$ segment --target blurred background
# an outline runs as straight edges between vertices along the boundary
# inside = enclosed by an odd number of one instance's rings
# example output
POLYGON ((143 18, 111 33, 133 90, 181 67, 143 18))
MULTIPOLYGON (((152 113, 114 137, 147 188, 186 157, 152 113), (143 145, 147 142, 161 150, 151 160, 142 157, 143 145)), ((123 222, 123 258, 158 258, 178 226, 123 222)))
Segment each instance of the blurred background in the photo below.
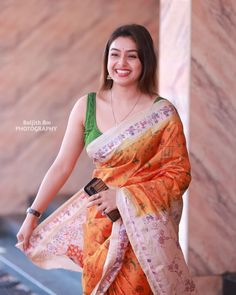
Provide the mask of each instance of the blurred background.
MULTIPOLYGON (((187 196, 184 217, 183 236, 185 252, 188 264, 198 286, 200 294, 210 295, 235 294, 236 246, 236 162, 235 158, 236 144, 236 82, 236 2, 232 0, 214 0, 210 1, 186 0, 53 0, 0 0, 0 7, 0 165, 0 269, 8 275, 10 281, 18 280, 27 287, 24 292, 42 294, 77 294, 81 287, 79 274, 61 271, 44 271, 30 265, 14 248, 15 236, 26 209, 36 194, 43 177, 57 155, 65 130, 69 114, 77 99, 88 92, 96 91, 99 82, 103 50, 107 39, 112 31, 119 25, 130 23, 138 23, 147 27, 153 38, 159 59, 158 81, 160 95, 170 99, 177 107, 183 121, 190 152, 193 179, 187 196), (65 280, 61 286, 59 281, 62 276, 65 280)), ((50 214, 59 204, 75 192, 90 179, 92 164, 83 152, 73 173, 46 214, 50 214)))

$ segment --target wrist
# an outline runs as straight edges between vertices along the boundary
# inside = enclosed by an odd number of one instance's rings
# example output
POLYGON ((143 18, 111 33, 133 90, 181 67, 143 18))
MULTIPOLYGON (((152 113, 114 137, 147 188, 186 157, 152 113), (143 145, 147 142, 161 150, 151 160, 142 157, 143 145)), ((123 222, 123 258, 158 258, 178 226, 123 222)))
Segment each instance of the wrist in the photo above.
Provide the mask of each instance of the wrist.
POLYGON ((35 217, 39 219, 41 217, 42 213, 30 207, 26 210, 27 215, 30 215, 35 217))

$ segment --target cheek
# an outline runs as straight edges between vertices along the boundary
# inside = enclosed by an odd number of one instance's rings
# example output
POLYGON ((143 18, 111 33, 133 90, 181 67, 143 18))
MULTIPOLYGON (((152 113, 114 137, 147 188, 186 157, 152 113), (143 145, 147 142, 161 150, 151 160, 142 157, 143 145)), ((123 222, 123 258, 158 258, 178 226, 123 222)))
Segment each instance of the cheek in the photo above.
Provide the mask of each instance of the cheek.
POLYGON ((107 66, 107 70, 111 69, 114 63, 109 59, 108 58, 107 66))

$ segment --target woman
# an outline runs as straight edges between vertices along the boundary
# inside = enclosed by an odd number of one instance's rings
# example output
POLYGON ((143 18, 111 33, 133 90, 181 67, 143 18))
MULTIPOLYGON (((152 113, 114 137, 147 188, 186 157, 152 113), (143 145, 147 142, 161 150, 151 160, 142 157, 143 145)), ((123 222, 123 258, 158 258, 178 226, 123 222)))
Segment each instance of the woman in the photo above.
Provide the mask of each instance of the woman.
POLYGON ((156 93, 156 58, 151 37, 148 31, 142 26, 134 24, 120 27, 113 32, 105 48, 102 85, 98 93, 92 93, 79 99, 72 110, 59 154, 47 173, 36 197, 17 236, 21 246, 32 261, 43 268, 61 267, 83 271, 82 281, 84 294, 196 294, 195 286, 189 275, 178 241, 178 225, 180 220, 182 207, 182 195, 189 185, 190 179, 190 167, 182 125, 176 110, 168 100, 160 98, 156 93), (81 190, 33 231, 37 224, 37 218, 45 209, 71 173, 84 145, 96 166, 92 176, 100 178, 105 182, 109 189, 89 197, 81 190), (112 223, 105 214, 117 208, 122 217, 112 223))

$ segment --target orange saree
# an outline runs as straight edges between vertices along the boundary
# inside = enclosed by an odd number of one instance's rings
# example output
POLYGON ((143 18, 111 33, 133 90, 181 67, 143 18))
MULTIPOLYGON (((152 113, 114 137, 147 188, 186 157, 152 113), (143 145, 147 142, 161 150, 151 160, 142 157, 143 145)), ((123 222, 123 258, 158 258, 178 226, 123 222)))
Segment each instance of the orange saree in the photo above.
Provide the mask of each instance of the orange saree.
POLYGON ((107 294, 111 295, 120 294, 148 294, 173 295, 196 294, 195 286, 189 274, 178 240, 178 227, 181 216, 182 206, 182 196, 190 181, 190 167, 182 125, 174 107, 166 100, 161 100, 153 105, 150 109, 135 115, 103 134, 88 145, 87 152, 96 165, 93 176, 99 177, 111 188, 116 190, 116 199, 121 218, 113 223, 105 216, 97 212, 95 207, 86 210, 87 199, 82 189, 36 228, 31 238, 30 247, 25 254, 37 265, 46 268, 60 267, 82 272, 83 294, 107 294))

